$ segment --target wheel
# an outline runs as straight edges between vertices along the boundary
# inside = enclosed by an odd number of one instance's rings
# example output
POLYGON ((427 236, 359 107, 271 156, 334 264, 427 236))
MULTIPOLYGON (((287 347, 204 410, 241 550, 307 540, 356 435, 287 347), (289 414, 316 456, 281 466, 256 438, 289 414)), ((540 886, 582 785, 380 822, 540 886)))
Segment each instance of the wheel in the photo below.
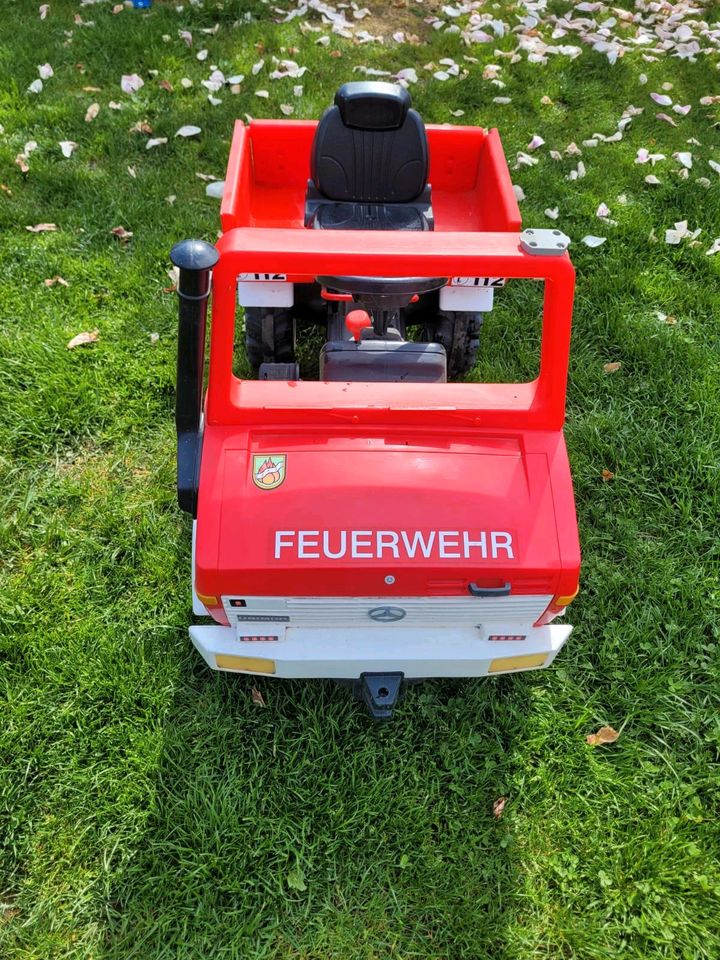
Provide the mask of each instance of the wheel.
POLYGON ((436 314, 432 321, 426 321, 424 325, 423 339, 429 342, 441 343, 446 349, 448 376, 449 380, 463 375, 471 370, 476 363, 483 317, 482 313, 447 311, 436 314))
POLYGON ((247 307, 245 311, 245 347, 248 360, 255 370, 263 363, 295 363, 296 328, 295 319, 289 309, 277 308, 247 307))

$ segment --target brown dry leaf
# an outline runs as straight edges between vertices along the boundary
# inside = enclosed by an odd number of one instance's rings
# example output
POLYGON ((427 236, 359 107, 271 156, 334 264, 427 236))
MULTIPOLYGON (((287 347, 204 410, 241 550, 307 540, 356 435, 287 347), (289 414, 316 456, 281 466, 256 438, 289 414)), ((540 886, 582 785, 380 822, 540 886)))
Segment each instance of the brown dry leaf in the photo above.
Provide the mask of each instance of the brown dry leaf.
POLYGON ((611 362, 603 364, 603 369, 604 373, 608 374, 617 372, 621 368, 621 364, 620 360, 615 362, 611 362))
POLYGON ((29 166, 27 162, 27 158, 23 153, 16 155, 15 162, 19 167, 22 173, 27 173, 29 170, 29 166))
POLYGON ((118 226, 111 229, 111 233, 123 242, 127 242, 133 235, 133 233, 126 230, 123 226, 118 226))
POLYGON ((65 287, 69 287, 69 283, 65 279, 58 275, 53 276, 55 277, 49 278, 44 280, 44 285, 47 287, 52 287, 58 284, 65 287))
POLYGON ((620 734, 613 728, 609 726, 603 726, 595 733, 587 735, 586 740, 588 744, 593 746, 613 743, 617 740, 620 734))
POLYGON ((12 192, 10 188, 5 184, 4 183, 0 183, 0 190, 5 193, 9 196, 12 196, 12 192))
POLYGON ((99 332, 96 328, 95 330, 82 332, 71 339, 67 344, 67 349, 73 349, 79 346, 86 345, 96 342, 99 338, 99 332))
POLYGON ((86 86, 82 88, 84 92, 101 92, 101 88, 94 86, 86 86))
POLYGON ((129 130, 130 133, 140 132, 148 135, 152 133, 153 129, 147 121, 138 121, 130 127, 129 130))
POLYGON ((116 15, 120 13, 124 10, 124 4, 115 4, 112 9, 112 15, 116 15))
POLYGON ((335 58, 341 58, 342 56, 342 52, 338 50, 332 50, 329 55, 330 57, 335 58))
POLYGON ((36 225, 30 226, 26 226, 26 230, 30 232, 36 233, 47 232, 52 232, 57 231, 58 228, 56 224, 52 223, 41 223, 36 225))
POLYGON ((615 475, 614 473, 606 469, 603 469, 601 475, 602 481, 607 482, 613 479, 615 475))
POLYGON ((173 92, 173 88, 169 81, 164 79, 159 81, 159 86, 168 92, 173 92))
POLYGON ((673 315, 668 315, 665 319, 665 324, 670 325, 674 325, 678 322, 677 321, 676 317, 673 315))
POLYGON ((493 805, 493 816, 498 820, 502 815, 507 801, 506 797, 502 796, 495 801, 493 805))
POLYGON ((215 176, 206 174, 200 172, 196 172, 195 176, 205 182, 217 181, 215 180, 219 179, 215 176))
POLYGON ((251 691, 252 701, 255 705, 262 707, 266 706, 264 699, 261 692, 257 688, 253 686, 251 691))
POLYGON ((93 103, 88 107, 84 120, 88 123, 93 121, 98 115, 101 106, 97 103, 93 103))

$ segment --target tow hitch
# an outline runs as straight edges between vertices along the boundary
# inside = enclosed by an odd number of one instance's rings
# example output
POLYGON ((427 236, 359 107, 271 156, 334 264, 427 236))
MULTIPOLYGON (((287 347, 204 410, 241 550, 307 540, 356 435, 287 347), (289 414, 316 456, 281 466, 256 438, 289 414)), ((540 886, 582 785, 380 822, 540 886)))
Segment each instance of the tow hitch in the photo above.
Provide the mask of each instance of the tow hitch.
POLYGON ((391 673, 362 673, 359 680, 359 699, 364 702, 373 718, 377 720, 388 720, 392 719, 394 708, 400 697, 404 675, 401 671, 391 673))

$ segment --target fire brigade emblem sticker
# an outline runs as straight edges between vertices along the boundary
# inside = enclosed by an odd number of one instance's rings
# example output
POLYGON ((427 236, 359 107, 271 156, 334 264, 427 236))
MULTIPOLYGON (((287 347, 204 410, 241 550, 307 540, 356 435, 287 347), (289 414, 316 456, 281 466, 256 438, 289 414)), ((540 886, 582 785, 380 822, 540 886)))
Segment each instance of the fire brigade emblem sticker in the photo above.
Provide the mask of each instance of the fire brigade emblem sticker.
POLYGON ((276 488, 284 482, 287 470, 287 454, 263 454, 253 456, 252 476, 254 484, 262 490, 271 490, 276 488))

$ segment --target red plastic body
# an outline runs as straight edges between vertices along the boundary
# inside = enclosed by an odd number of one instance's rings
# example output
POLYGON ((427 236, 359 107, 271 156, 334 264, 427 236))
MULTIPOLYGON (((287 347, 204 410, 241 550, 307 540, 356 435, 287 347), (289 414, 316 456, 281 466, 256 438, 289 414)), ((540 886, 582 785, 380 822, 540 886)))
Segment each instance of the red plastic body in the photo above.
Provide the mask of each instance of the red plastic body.
POLYGON ((302 224, 314 122, 258 121, 235 128, 222 207, 223 235, 217 245, 221 257, 214 271, 210 359, 199 492, 195 582, 199 595, 218 598, 210 613, 220 622, 226 622, 218 599, 224 594, 264 596, 467 596, 469 582, 492 587, 511 582, 513 593, 571 595, 577 587, 580 559, 571 479, 562 431, 575 274, 569 257, 528 255, 519 244, 520 216, 497 132, 464 127, 428 127, 435 231, 422 233, 308 230, 302 224), (517 384, 441 383, 437 384, 240 381, 232 372, 235 326, 235 286, 238 273, 269 272, 284 274, 296 282, 322 275, 531 277, 545 282, 540 368, 536 381, 517 384), (260 489, 252 479, 254 457, 285 456, 286 476, 275 489, 260 489), (434 542, 427 555, 393 550, 391 532, 434 542), (326 536, 329 553, 339 553, 343 530, 358 543, 357 556, 328 557, 314 543, 326 536), (509 534, 513 552, 489 549, 491 534, 509 534), (463 551, 455 541, 481 542, 484 532, 488 556, 478 547, 463 551), (278 555, 277 531, 295 532, 282 540, 278 555))

